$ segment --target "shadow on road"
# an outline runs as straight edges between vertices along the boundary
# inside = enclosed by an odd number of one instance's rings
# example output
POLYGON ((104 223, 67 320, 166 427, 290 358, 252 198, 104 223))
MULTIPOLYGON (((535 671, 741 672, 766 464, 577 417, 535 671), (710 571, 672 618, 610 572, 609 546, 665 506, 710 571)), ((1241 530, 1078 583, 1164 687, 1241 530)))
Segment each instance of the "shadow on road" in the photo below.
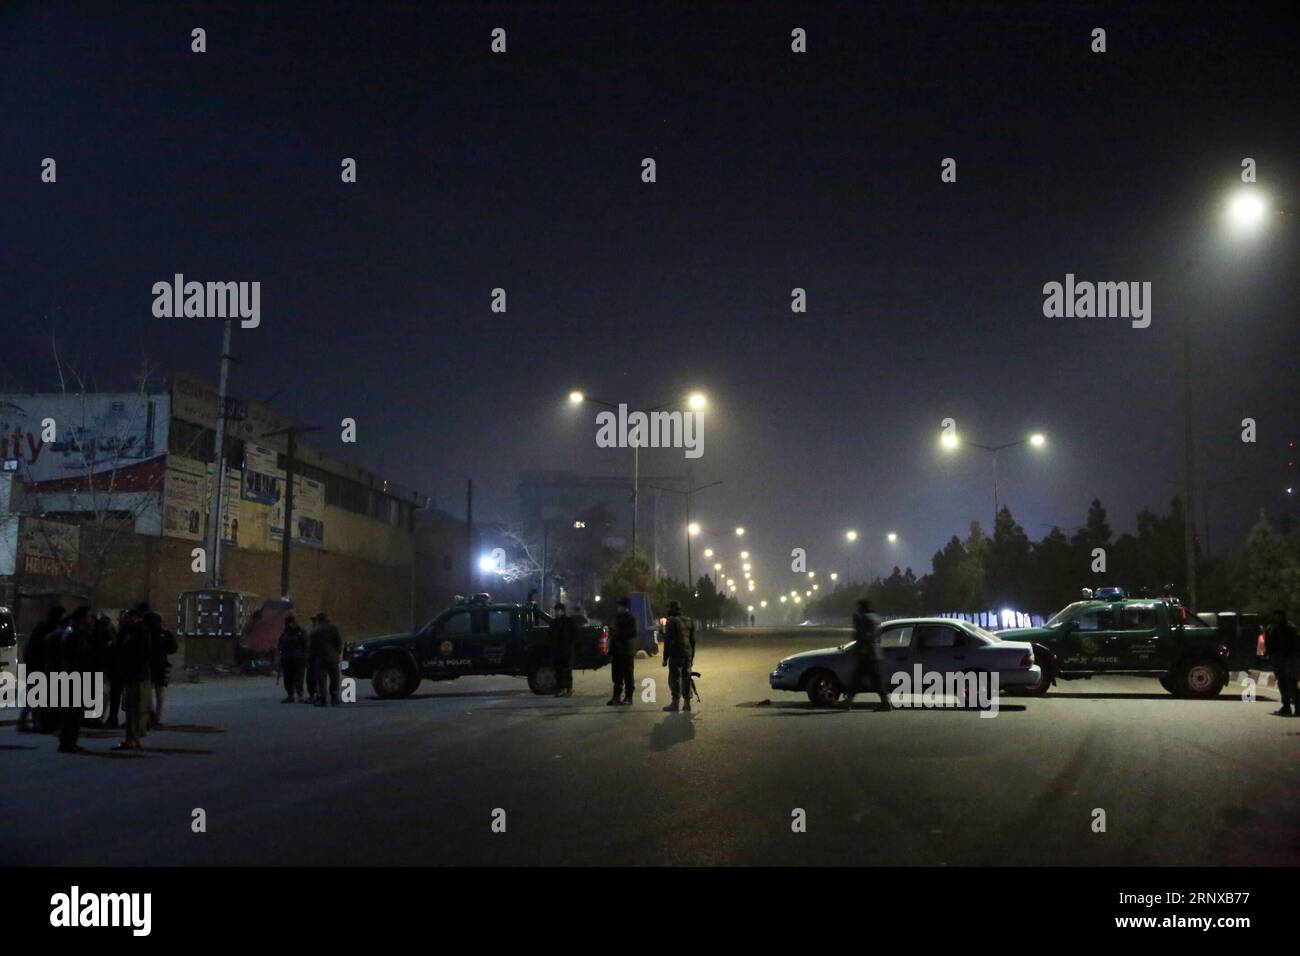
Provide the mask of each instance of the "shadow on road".
POLYGON ((481 698, 508 698, 524 696, 539 696, 526 689, 504 690, 465 691, 442 693, 416 693, 404 698, 381 698, 372 694, 363 699, 366 701, 399 704, 405 702, 427 700, 481 698))
MULTIPOLYGON (((1051 692, 1042 699, 1111 700, 1191 700, 1194 698, 1177 698, 1167 693, 1071 693, 1051 692)), ((1240 695, 1222 695, 1214 698, 1195 698, 1207 702, 1241 702, 1240 695)), ((1260 695, 1255 700, 1268 702, 1269 698, 1260 695)))
POLYGON ((650 749, 662 753, 675 745, 693 740, 695 736, 693 713, 670 713, 650 731, 650 749))

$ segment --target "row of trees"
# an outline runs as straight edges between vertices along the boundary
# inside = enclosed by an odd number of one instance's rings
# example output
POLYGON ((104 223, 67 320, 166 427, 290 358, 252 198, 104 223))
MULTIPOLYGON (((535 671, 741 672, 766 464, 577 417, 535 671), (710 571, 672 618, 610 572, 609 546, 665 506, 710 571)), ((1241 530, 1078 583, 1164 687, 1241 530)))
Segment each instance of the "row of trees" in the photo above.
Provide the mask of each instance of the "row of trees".
MULTIPOLYGON (((1145 509, 1138 514, 1135 531, 1114 535, 1101 501, 1093 500, 1085 524, 1070 535, 1055 527, 1039 541, 1032 541, 1005 506, 1000 511, 991 537, 974 521, 965 540, 954 535, 933 557, 931 572, 918 578, 910 567, 867 583, 847 582, 807 605, 801 616, 816 620, 843 620, 852 614, 856 600, 865 595, 882 614, 910 614, 993 610, 1005 607, 1046 615, 1077 598, 1082 588, 1121 584, 1131 594, 1159 594, 1171 584, 1176 594, 1186 595, 1182 506, 1175 498, 1164 515, 1145 509)), ((1261 612, 1284 606, 1294 615, 1300 615, 1300 531, 1284 520, 1277 529, 1262 515, 1240 547, 1218 555, 1198 558, 1198 593, 1200 609, 1236 609, 1261 612)))
POLYGON ((745 623, 748 618, 747 608, 735 598, 719 593, 709 575, 699 578, 694 589, 685 582, 671 577, 655 578, 649 560, 640 552, 625 554, 610 567, 600 588, 600 600, 591 610, 602 620, 609 621, 617 610, 617 599, 630 593, 643 592, 649 595, 653 606, 662 613, 670 601, 677 600, 686 612, 704 626, 745 623))

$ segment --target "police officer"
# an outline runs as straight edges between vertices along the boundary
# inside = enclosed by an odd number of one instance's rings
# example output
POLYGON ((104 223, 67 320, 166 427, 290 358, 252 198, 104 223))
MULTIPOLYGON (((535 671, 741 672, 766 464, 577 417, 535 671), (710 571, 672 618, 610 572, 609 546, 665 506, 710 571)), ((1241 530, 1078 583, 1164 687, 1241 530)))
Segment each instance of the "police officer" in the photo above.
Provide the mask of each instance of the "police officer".
POLYGON ((328 683, 328 703, 333 706, 339 705, 340 674, 339 669, 342 652, 342 640, 340 632, 329 620, 325 612, 321 611, 311 618, 313 626, 309 638, 309 671, 314 675, 313 688, 316 706, 326 706, 326 692, 328 683))
POLYGON ((298 624, 294 615, 290 614, 285 617, 284 628, 277 644, 277 652, 279 659, 279 669, 283 679, 286 695, 282 703, 292 703, 299 699, 306 699, 306 692, 304 688, 304 676, 308 653, 308 643, 306 634, 298 624))
POLYGON ((622 704, 629 705, 633 704, 634 686, 635 642, 637 635, 636 621, 630 610, 630 599, 625 596, 618 599, 619 609, 614 619, 612 637, 611 656, 613 687, 613 695, 607 704, 611 706, 622 704))
POLYGON ((852 619, 855 642, 853 648, 855 663, 854 674, 846 693, 846 709, 852 709, 854 699, 862 683, 863 677, 869 676, 880 702, 876 710, 889 711, 893 709, 886 691, 882 663, 883 657, 880 647, 880 630, 881 618, 873 612, 870 602, 864 598, 857 601, 857 610, 852 619))
POLYGON ((1287 717, 1300 715, 1300 695, 1297 688, 1297 678, 1300 671, 1300 640, 1294 627, 1288 622, 1285 608, 1273 611, 1271 623, 1266 633, 1266 652, 1271 662, 1283 704, 1274 714, 1287 717))
MULTIPOLYGON (((95 620, 88 606, 80 606, 74 610, 66 622, 52 633, 56 636, 58 652, 56 668, 67 675, 78 675, 89 669, 92 657, 91 637, 95 626, 95 620)), ((77 745, 84 711, 89 703, 85 701, 78 703, 62 700, 59 708, 60 724, 58 753, 78 753, 85 749, 77 745)), ((66 689, 69 685, 65 680, 62 684, 66 689)), ((76 682, 81 683, 79 675, 76 682)))
MULTIPOLYGON (((46 637, 58 627, 66 612, 63 606, 55 604, 49 608, 45 617, 33 627, 22 648, 22 658, 27 679, 30 683, 37 674, 44 674, 57 667, 57 662, 51 661, 47 664, 46 637)), ((20 712, 17 725, 18 732, 47 732, 52 728, 44 710, 26 706, 20 712)))
POLYGON ((174 633, 164 627, 161 616, 152 610, 146 610, 143 615, 143 621, 150 637, 150 660, 149 664, 151 689, 152 690, 148 721, 149 729, 158 729, 162 727, 162 718, 166 687, 168 683, 171 666, 169 655, 177 653, 179 649, 174 633))
POLYGON ((689 616, 684 614, 679 602, 674 600, 668 603, 662 664, 669 668, 668 682, 672 696, 671 702, 663 707, 664 712, 675 712, 680 709, 691 711, 691 677, 696 643, 694 622, 689 616))
POLYGON ((145 604, 133 608, 125 609, 120 616, 115 648, 115 662, 122 691, 125 723, 125 739, 113 749, 139 749, 146 733, 149 701, 152 691, 150 665, 153 655, 151 635, 143 620, 145 604))
POLYGON ((549 632, 557 683, 556 697, 571 697, 573 693, 573 676, 574 652, 577 636, 577 629, 575 621, 567 615, 565 603, 557 602, 554 606, 549 632))

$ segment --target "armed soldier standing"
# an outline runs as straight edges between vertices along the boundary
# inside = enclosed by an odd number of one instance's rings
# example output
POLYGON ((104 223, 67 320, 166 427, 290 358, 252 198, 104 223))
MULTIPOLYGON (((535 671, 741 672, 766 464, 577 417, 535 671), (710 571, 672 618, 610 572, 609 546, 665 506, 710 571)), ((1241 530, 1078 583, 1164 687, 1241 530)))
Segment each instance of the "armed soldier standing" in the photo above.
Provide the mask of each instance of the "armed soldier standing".
POLYGON ((635 644, 637 633, 636 621, 630 610, 630 599, 625 596, 618 599, 619 609, 614 620, 611 647, 611 656, 613 687, 613 695, 607 703, 612 706, 622 704, 629 705, 633 703, 634 686, 635 644))
POLYGON ((666 712, 674 712, 680 710, 691 711, 692 671, 695 648, 695 629, 693 620, 683 612, 679 602, 671 601, 668 606, 663 657, 663 665, 669 668, 668 682, 672 696, 671 702, 662 709, 666 712))

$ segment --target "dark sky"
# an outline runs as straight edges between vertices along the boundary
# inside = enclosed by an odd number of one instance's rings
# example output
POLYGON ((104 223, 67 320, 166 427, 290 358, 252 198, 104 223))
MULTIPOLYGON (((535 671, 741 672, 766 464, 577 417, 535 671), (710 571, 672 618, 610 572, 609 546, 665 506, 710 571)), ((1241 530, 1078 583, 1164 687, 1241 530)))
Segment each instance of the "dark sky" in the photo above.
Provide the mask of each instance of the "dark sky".
MULTIPOLYGON (((631 452, 595 448, 594 427, 565 406, 569 388, 642 406, 697 386, 712 398, 696 480, 725 482, 700 497, 699 519, 711 533, 743 524, 764 569, 800 545, 816 568, 845 567, 843 529, 858 528, 875 567, 885 565, 884 531, 898 531, 897 560, 924 570, 934 549, 992 511, 988 456, 971 449, 947 458, 936 451, 939 421, 952 416, 965 436, 990 445, 1045 431, 1049 450, 1004 453, 1001 494, 1031 535, 1083 523, 1089 499, 1099 495, 1122 530, 1142 505, 1164 508, 1179 476, 1178 340, 1183 299, 1191 304, 1198 441, 1203 478, 1240 481, 1212 493, 1213 544, 1242 533, 1259 506, 1281 507, 1288 439, 1300 437, 1298 357, 1296 22, 1287 5, 855 3, 803 7, 769 4, 8 3, 0 4, 0 310, 8 384, 39 388, 50 381, 49 334, 107 384, 127 380, 143 352, 164 371, 216 379, 220 323, 152 317, 152 283, 172 277, 262 282, 262 327, 236 333, 235 391, 317 424, 356 417, 362 442, 349 457, 460 509, 465 478, 474 477, 485 513, 508 517, 521 468, 625 474, 631 452), (1153 325, 1136 330, 1124 319, 1045 319, 1042 286, 1069 273, 1096 281, 1152 281, 1153 325), (1249 155, 1278 213, 1255 241, 1226 245, 1219 210, 1249 155), (359 183, 340 183, 341 158, 358 159, 359 183), (1258 419, 1260 443, 1242 444, 1239 421, 1258 419), (507 29, 509 54, 489 53, 489 32, 507 29), (808 290, 809 313, 791 314, 790 289, 808 290), (38 181, 43 157, 58 160, 58 184, 38 181), (940 160, 958 159, 958 183, 940 183, 940 160), (808 30, 809 53, 790 53, 792 28, 808 30), (1088 51, 1095 26, 1108 29, 1108 53, 1088 51), (208 53, 189 52, 194 26, 208 30, 208 53), (488 310, 495 286, 508 290, 508 314, 488 310), (640 161, 656 158, 658 183, 641 183, 640 161)), ((681 452, 648 452, 646 473, 684 474, 681 452)))

